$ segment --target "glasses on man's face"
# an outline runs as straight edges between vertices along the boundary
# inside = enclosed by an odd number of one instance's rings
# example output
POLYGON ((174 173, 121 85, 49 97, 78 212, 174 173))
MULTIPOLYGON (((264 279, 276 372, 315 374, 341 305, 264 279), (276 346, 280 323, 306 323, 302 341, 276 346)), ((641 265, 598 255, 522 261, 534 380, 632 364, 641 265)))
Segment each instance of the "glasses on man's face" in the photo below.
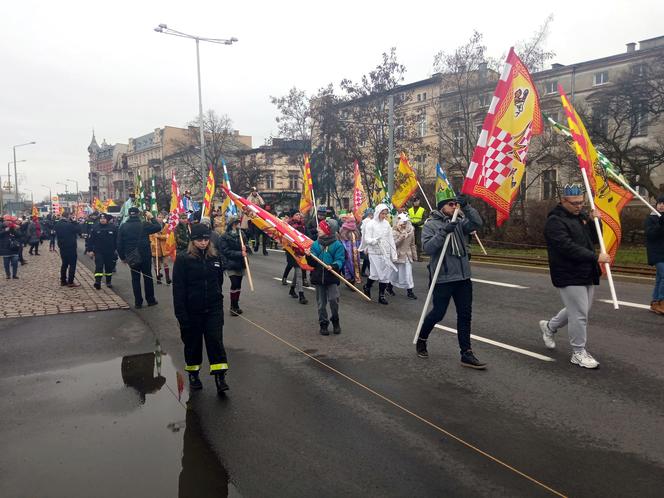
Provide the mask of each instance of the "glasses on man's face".
POLYGON ((452 207, 456 207, 457 204, 459 204, 455 201, 451 201, 447 203, 446 204, 446 205, 452 207))
POLYGON ((585 201, 572 201, 566 200, 567 203, 573 206, 578 207, 583 206, 585 201))

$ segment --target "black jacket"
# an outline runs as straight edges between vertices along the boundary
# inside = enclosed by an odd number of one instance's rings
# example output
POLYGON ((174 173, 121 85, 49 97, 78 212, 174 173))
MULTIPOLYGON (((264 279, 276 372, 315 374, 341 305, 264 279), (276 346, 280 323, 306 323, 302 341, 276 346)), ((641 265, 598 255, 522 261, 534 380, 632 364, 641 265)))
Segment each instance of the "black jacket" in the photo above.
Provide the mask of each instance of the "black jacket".
POLYGON ((601 273, 598 263, 598 257, 594 249, 594 244, 599 243, 593 220, 583 213, 577 217, 564 209, 561 205, 557 205, 549 214, 544 229, 544 235, 546 239, 551 280, 555 287, 598 285, 601 273))
POLYGON ((186 328, 190 326, 190 316, 200 314, 215 313, 222 313, 223 309, 222 299, 223 269, 219 257, 208 257, 204 260, 184 252, 177 256, 173 271, 173 293, 174 311, 181 328, 186 328))
POLYGON ((8 229, 0 224, 0 257, 5 256, 11 256, 18 253, 20 249, 16 248, 14 250, 10 249, 10 240, 13 239, 18 242, 17 232, 15 228, 8 229))
MULTIPOLYGON (((226 270, 241 270, 245 268, 245 262, 242 255, 240 239, 237 231, 233 231, 229 226, 226 231, 218 240, 217 246, 223 267, 226 270)), ((248 254, 250 252, 248 247, 245 246, 248 254)))
POLYGON ((61 218, 55 225, 55 231, 56 233, 58 246, 61 252, 75 252, 77 247, 77 240, 78 236, 81 232, 81 226, 76 222, 61 218))
POLYGON ((90 229, 86 243, 86 252, 94 251, 95 253, 113 255, 116 250, 117 246, 117 227, 109 223, 102 225, 101 223, 97 223, 90 229))
POLYGON ((653 266, 664 261, 664 212, 661 217, 654 214, 649 215, 646 219, 645 224, 646 246, 647 250, 648 264, 653 266))
POLYGON ((143 260, 146 261, 151 258, 151 253, 149 235, 161 231, 161 226, 155 219, 143 222, 137 217, 130 216, 120 227, 118 234, 117 245, 117 251, 121 260, 125 259, 127 254, 137 248, 143 260))

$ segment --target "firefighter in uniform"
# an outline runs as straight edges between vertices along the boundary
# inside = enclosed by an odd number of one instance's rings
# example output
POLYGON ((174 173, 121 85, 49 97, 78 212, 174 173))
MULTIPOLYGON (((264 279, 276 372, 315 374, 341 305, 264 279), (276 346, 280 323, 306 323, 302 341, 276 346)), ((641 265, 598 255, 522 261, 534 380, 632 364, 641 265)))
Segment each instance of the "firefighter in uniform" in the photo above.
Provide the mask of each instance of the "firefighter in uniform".
POLYGON ((117 227, 109 221, 114 217, 109 214, 102 214, 98 222, 90 229, 86 243, 86 252, 95 258, 95 281, 94 286, 98 291, 101 287, 102 277, 105 277, 106 287, 112 288, 111 282, 113 269, 115 265, 117 242, 117 227))

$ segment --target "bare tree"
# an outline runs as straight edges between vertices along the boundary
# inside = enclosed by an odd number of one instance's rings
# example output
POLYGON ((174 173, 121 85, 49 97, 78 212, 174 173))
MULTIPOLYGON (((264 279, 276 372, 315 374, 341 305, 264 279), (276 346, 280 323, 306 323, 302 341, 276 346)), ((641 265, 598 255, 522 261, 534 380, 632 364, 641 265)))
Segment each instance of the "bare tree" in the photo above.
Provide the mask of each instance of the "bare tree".
POLYGON ((280 97, 269 96, 271 103, 275 105, 280 114, 275 119, 278 124, 279 137, 283 138, 297 140, 309 140, 311 137, 311 109, 310 100, 304 91, 293 86, 287 95, 280 97))

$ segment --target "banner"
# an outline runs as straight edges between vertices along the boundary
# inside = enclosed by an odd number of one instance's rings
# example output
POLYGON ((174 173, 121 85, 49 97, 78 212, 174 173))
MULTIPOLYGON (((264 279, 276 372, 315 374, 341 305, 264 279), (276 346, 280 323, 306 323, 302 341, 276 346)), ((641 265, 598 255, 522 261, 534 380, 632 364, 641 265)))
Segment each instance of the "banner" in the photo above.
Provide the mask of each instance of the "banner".
POLYGON ((395 189, 391 199, 393 207, 397 209, 401 209, 415 192, 418 187, 417 178, 415 172, 409 163, 405 153, 402 152, 397 170, 395 172, 395 180, 394 178, 395 189))
POLYGON ((369 206, 368 198, 362 184, 358 161, 354 160, 354 178, 353 201, 353 214, 357 222, 361 222, 364 213, 369 206))
POLYGON ((495 208, 497 212, 497 226, 502 225, 509 217, 511 207, 517 195, 524 172, 529 144, 533 135, 541 134, 543 126, 538 95, 529 73, 511 47, 481 132, 462 188, 462 193, 482 199, 495 208))
POLYGON ((299 206, 299 210, 304 216, 314 207, 313 194, 313 186, 310 165, 309 156, 305 154, 304 156, 303 179, 302 192, 299 206))
POLYGON ((215 185, 214 172, 212 166, 210 165, 206 184, 203 204, 202 213, 201 212, 202 217, 209 217, 210 215, 212 199, 214 195, 215 189, 215 185))

